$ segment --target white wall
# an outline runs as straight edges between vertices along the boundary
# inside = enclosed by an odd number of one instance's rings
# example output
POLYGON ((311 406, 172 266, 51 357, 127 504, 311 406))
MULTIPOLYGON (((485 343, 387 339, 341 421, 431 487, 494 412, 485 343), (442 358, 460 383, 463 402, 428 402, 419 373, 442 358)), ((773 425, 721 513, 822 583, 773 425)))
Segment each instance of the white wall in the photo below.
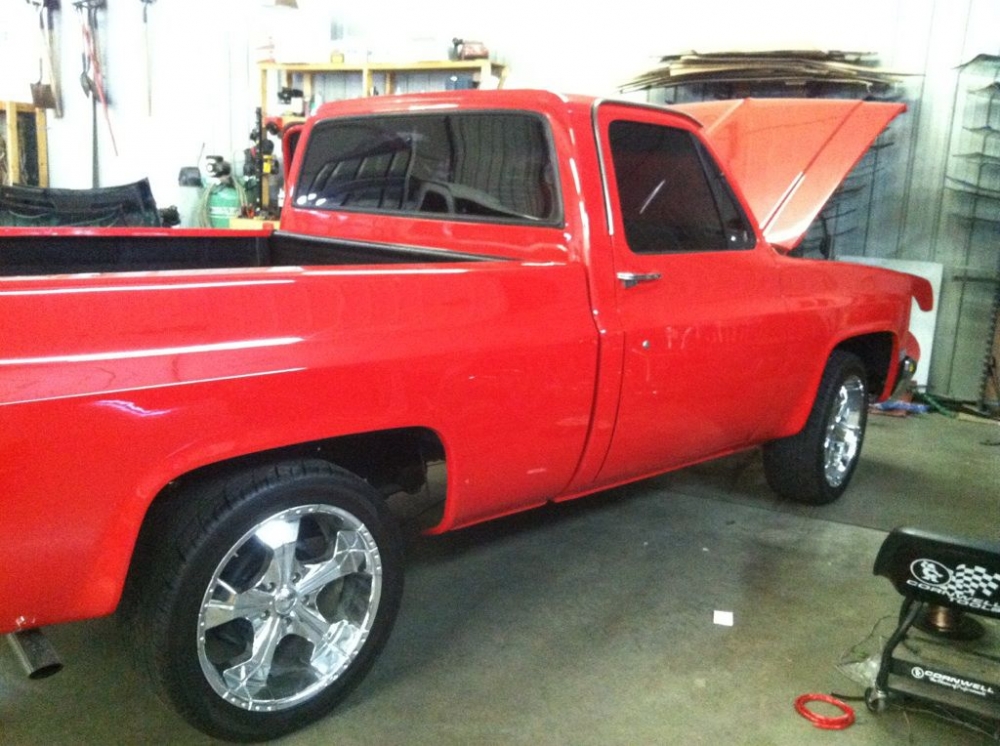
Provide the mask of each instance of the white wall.
POLYGON ((739 0, 703 0, 693 3, 664 2, 651 4, 643 0, 618 0, 586 6, 523 0, 513 0, 497 5, 455 2, 451 0, 429 0, 386 12, 359 4, 345 9, 342 16, 349 25, 375 37, 388 32, 465 37, 484 40, 511 67, 509 86, 554 88, 567 92, 613 94, 624 80, 649 67, 663 54, 694 49, 701 51, 788 48, 884 49, 891 46, 895 19, 903 0, 842 0, 836 4, 820 0, 766 0, 746 3, 739 0))
MULTIPOLYGON (((141 0, 107 0, 107 10, 99 12, 111 119, 119 154, 113 154, 108 128, 98 112, 99 183, 109 185, 149 176, 160 204, 176 202, 178 168, 195 162, 204 142, 206 152, 230 155, 245 148, 258 95, 254 47, 268 31, 311 47, 327 38, 333 25, 382 49, 405 48, 407 38, 439 39, 442 56, 452 36, 484 40, 499 59, 510 66, 509 87, 545 87, 570 92, 612 94, 625 79, 651 66, 659 55, 690 49, 826 48, 876 51, 888 62, 914 72, 947 75, 961 60, 952 48, 975 49, 975 40, 964 39, 969 5, 988 16, 970 29, 984 36, 982 52, 996 48, 995 32, 1000 26, 995 0, 778 0, 752 3, 724 0, 651 5, 642 0, 617 0, 584 8, 527 0, 490 4, 432 0, 417 3, 299 0, 299 10, 265 7, 254 0, 161 0, 150 7, 154 113, 146 113, 141 0), (946 39, 927 52, 931 25, 946 39)), ((63 0, 63 10, 57 13, 65 114, 61 120, 50 119, 49 138, 52 185, 77 188, 91 186, 91 105, 79 86, 81 39, 78 18, 69 0, 63 0)), ((0 99, 30 100, 29 84, 37 78, 37 18, 24 0, 0 0, 0 99)))
MULTIPOLYGON (((182 165, 194 165, 204 142, 207 152, 231 153, 242 148, 252 126, 256 92, 251 85, 248 41, 259 7, 248 15, 245 2, 223 1, 170 0, 153 4, 150 9, 150 39, 152 79, 152 115, 147 104, 142 4, 139 0, 108 0, 108 10, 99 12, 99 34, 109 106, 110 128, 99 106, 97 128, 100 186, 112 185, 150 177, 158 203, 165 205, 177 201, 177 172, 182 165)), ((51 186, 72 188, 92 187, 92 104, 80 85, 82 44, 80 21, 69 0, 62 0, 62 10, 55 13, 64 116, 59 120, 49 111, 49 157, 51 186)), ((30 83, 37 79, 37 16, 23 0, 0 0, 0 99, 30 101, 30 83)))

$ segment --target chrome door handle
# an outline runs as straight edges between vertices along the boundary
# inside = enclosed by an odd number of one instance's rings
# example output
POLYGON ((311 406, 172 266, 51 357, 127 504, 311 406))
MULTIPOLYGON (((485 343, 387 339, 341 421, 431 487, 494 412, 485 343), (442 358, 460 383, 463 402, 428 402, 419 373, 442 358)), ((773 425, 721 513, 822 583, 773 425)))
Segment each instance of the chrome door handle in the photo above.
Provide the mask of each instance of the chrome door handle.
POLYGON ((644 274, 627 272, 619 272, 616 276, 623 284, 626 289, 634 287, 641 283, 652 282, 661 279, 661 273, 648 273, 644 274))

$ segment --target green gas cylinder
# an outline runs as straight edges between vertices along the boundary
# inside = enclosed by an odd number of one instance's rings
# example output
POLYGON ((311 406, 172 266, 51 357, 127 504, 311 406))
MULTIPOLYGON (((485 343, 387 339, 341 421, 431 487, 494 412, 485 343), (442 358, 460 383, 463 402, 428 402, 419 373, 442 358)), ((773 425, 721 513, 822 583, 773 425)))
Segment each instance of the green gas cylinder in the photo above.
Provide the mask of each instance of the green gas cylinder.
POLYGON ((207 201, 207 209, 209 225, 214 228, 227 228, 231 218, 240 217, 242 206, 242 201, 238 191, 231 183, 213 185, 207 201))

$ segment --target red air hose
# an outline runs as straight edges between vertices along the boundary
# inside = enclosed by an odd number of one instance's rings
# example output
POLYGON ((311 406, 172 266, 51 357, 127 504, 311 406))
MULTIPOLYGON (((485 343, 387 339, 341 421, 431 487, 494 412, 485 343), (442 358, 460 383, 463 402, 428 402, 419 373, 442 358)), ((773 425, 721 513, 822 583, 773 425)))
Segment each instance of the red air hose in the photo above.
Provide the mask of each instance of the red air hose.
POLYGON ((810 721, 818 728, 832 730, 844 730, 855 722, 855 713, 853 709, 842 701, 829 695, 819 694, 804 694, 795 700, 795 708, 798 713, 810 721), (841 710, 844 714, 839 716, 831 717, 818 715, 807 707, 808 703, 817 701, 827 703, 841 710))

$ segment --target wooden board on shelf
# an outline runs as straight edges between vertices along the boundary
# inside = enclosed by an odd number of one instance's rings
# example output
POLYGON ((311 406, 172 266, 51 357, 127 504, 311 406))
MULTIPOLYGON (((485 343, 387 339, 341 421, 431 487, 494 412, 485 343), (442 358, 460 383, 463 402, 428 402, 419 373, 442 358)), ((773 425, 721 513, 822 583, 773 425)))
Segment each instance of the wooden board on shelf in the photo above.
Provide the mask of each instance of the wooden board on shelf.
POLYGON ((261 231, 268 227, 276 230, 280 228, 280 223, 276 220, 264 220, 256 218, 230 218, 228 228, 236 230, 254 230, 261 231))
POLYGON ((0 133, 6 146, 2 183, 7 185, 20 184, 29 186, 48 187, 48 166, 46 114, 44 109, 36 108, 30 104, 11 101, 3 102, 1 112, 3 116, 3 129, 0 133), (25 146, 18 128, 19 121, 23 121, 26 116, 30 118, 34 136, 33 157, 38 183, 24 183, 25 176, 22 172, 22 158, 25 146))

